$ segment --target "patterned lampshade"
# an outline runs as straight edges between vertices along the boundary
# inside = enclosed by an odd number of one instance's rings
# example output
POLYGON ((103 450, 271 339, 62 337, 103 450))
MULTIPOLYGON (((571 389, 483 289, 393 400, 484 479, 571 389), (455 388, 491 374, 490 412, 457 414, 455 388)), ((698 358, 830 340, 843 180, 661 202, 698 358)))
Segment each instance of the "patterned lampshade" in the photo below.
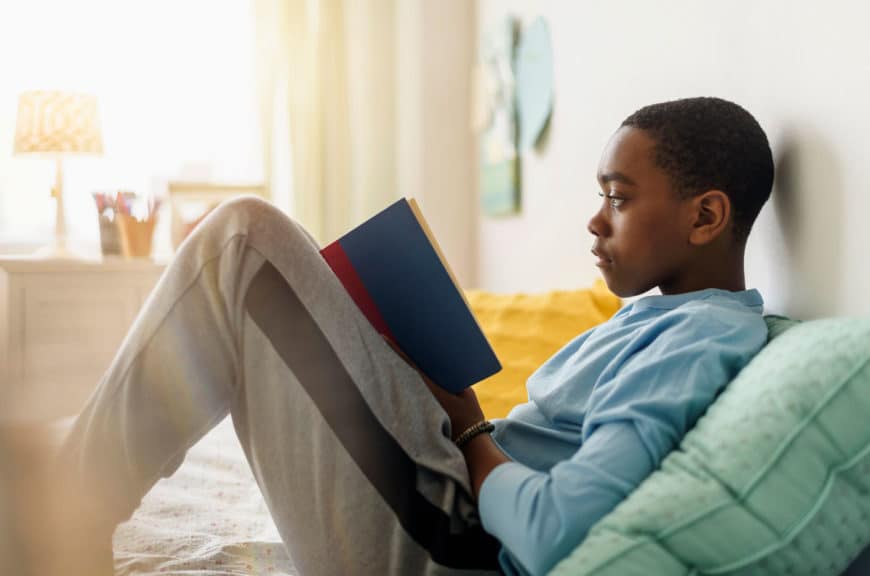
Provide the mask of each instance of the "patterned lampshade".
POLYGON ((102 154, 103 146, 97 108, 97 98, 93 95, 48 91, 29 91, 20 96, 14 147, 15 153, 81 153, 102 154))

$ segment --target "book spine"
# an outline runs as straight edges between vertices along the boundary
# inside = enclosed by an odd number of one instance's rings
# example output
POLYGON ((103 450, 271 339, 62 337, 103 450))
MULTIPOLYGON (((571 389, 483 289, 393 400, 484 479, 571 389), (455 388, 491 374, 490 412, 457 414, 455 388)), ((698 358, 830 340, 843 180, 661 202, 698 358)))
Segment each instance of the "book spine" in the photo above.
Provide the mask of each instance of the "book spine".
POLYGON ((357 272, 339 241, 335 241, 320 250, 321 254, 353 300, 376 330, 395 343, 395 338, 357 272))

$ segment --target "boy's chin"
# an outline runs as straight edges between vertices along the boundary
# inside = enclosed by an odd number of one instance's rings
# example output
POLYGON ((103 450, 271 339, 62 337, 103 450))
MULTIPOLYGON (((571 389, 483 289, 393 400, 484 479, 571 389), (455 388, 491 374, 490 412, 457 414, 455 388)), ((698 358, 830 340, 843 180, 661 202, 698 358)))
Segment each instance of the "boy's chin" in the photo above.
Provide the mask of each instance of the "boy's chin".
POLYGON ((649 286, 641 285, 638 283, 633 283, 621 281, 609 274, 602 274, 609 291, 621 298, 628 298, 644 294, 656 286, 649 286))

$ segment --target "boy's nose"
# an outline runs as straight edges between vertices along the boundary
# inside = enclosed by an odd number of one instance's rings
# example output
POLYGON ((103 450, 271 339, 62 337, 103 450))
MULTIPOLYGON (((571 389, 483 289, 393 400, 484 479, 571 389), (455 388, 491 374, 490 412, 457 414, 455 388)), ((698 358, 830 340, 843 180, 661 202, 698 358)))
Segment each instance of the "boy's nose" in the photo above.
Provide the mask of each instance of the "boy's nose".
POLYGON ((600 209, 589 221, 587 225, 587 230, 595 237, 606 236, 609 234, 609 227, 600 209))

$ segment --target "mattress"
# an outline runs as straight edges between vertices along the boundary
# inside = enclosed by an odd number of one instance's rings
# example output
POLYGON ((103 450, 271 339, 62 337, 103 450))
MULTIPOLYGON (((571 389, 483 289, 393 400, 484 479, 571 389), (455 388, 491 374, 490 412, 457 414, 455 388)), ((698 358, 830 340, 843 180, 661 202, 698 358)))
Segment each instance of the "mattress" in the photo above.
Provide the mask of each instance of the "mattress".
POLYGON ((296 571, 283 545, 236 437, 229 416, 191 449, 181 467, 169 478, 161 480, 144 499, 140 507, 129 521, 119 526, 114 535, 115 573, 121 575, 141 575, 182 573, 186 575, 295 575, 296 571))

